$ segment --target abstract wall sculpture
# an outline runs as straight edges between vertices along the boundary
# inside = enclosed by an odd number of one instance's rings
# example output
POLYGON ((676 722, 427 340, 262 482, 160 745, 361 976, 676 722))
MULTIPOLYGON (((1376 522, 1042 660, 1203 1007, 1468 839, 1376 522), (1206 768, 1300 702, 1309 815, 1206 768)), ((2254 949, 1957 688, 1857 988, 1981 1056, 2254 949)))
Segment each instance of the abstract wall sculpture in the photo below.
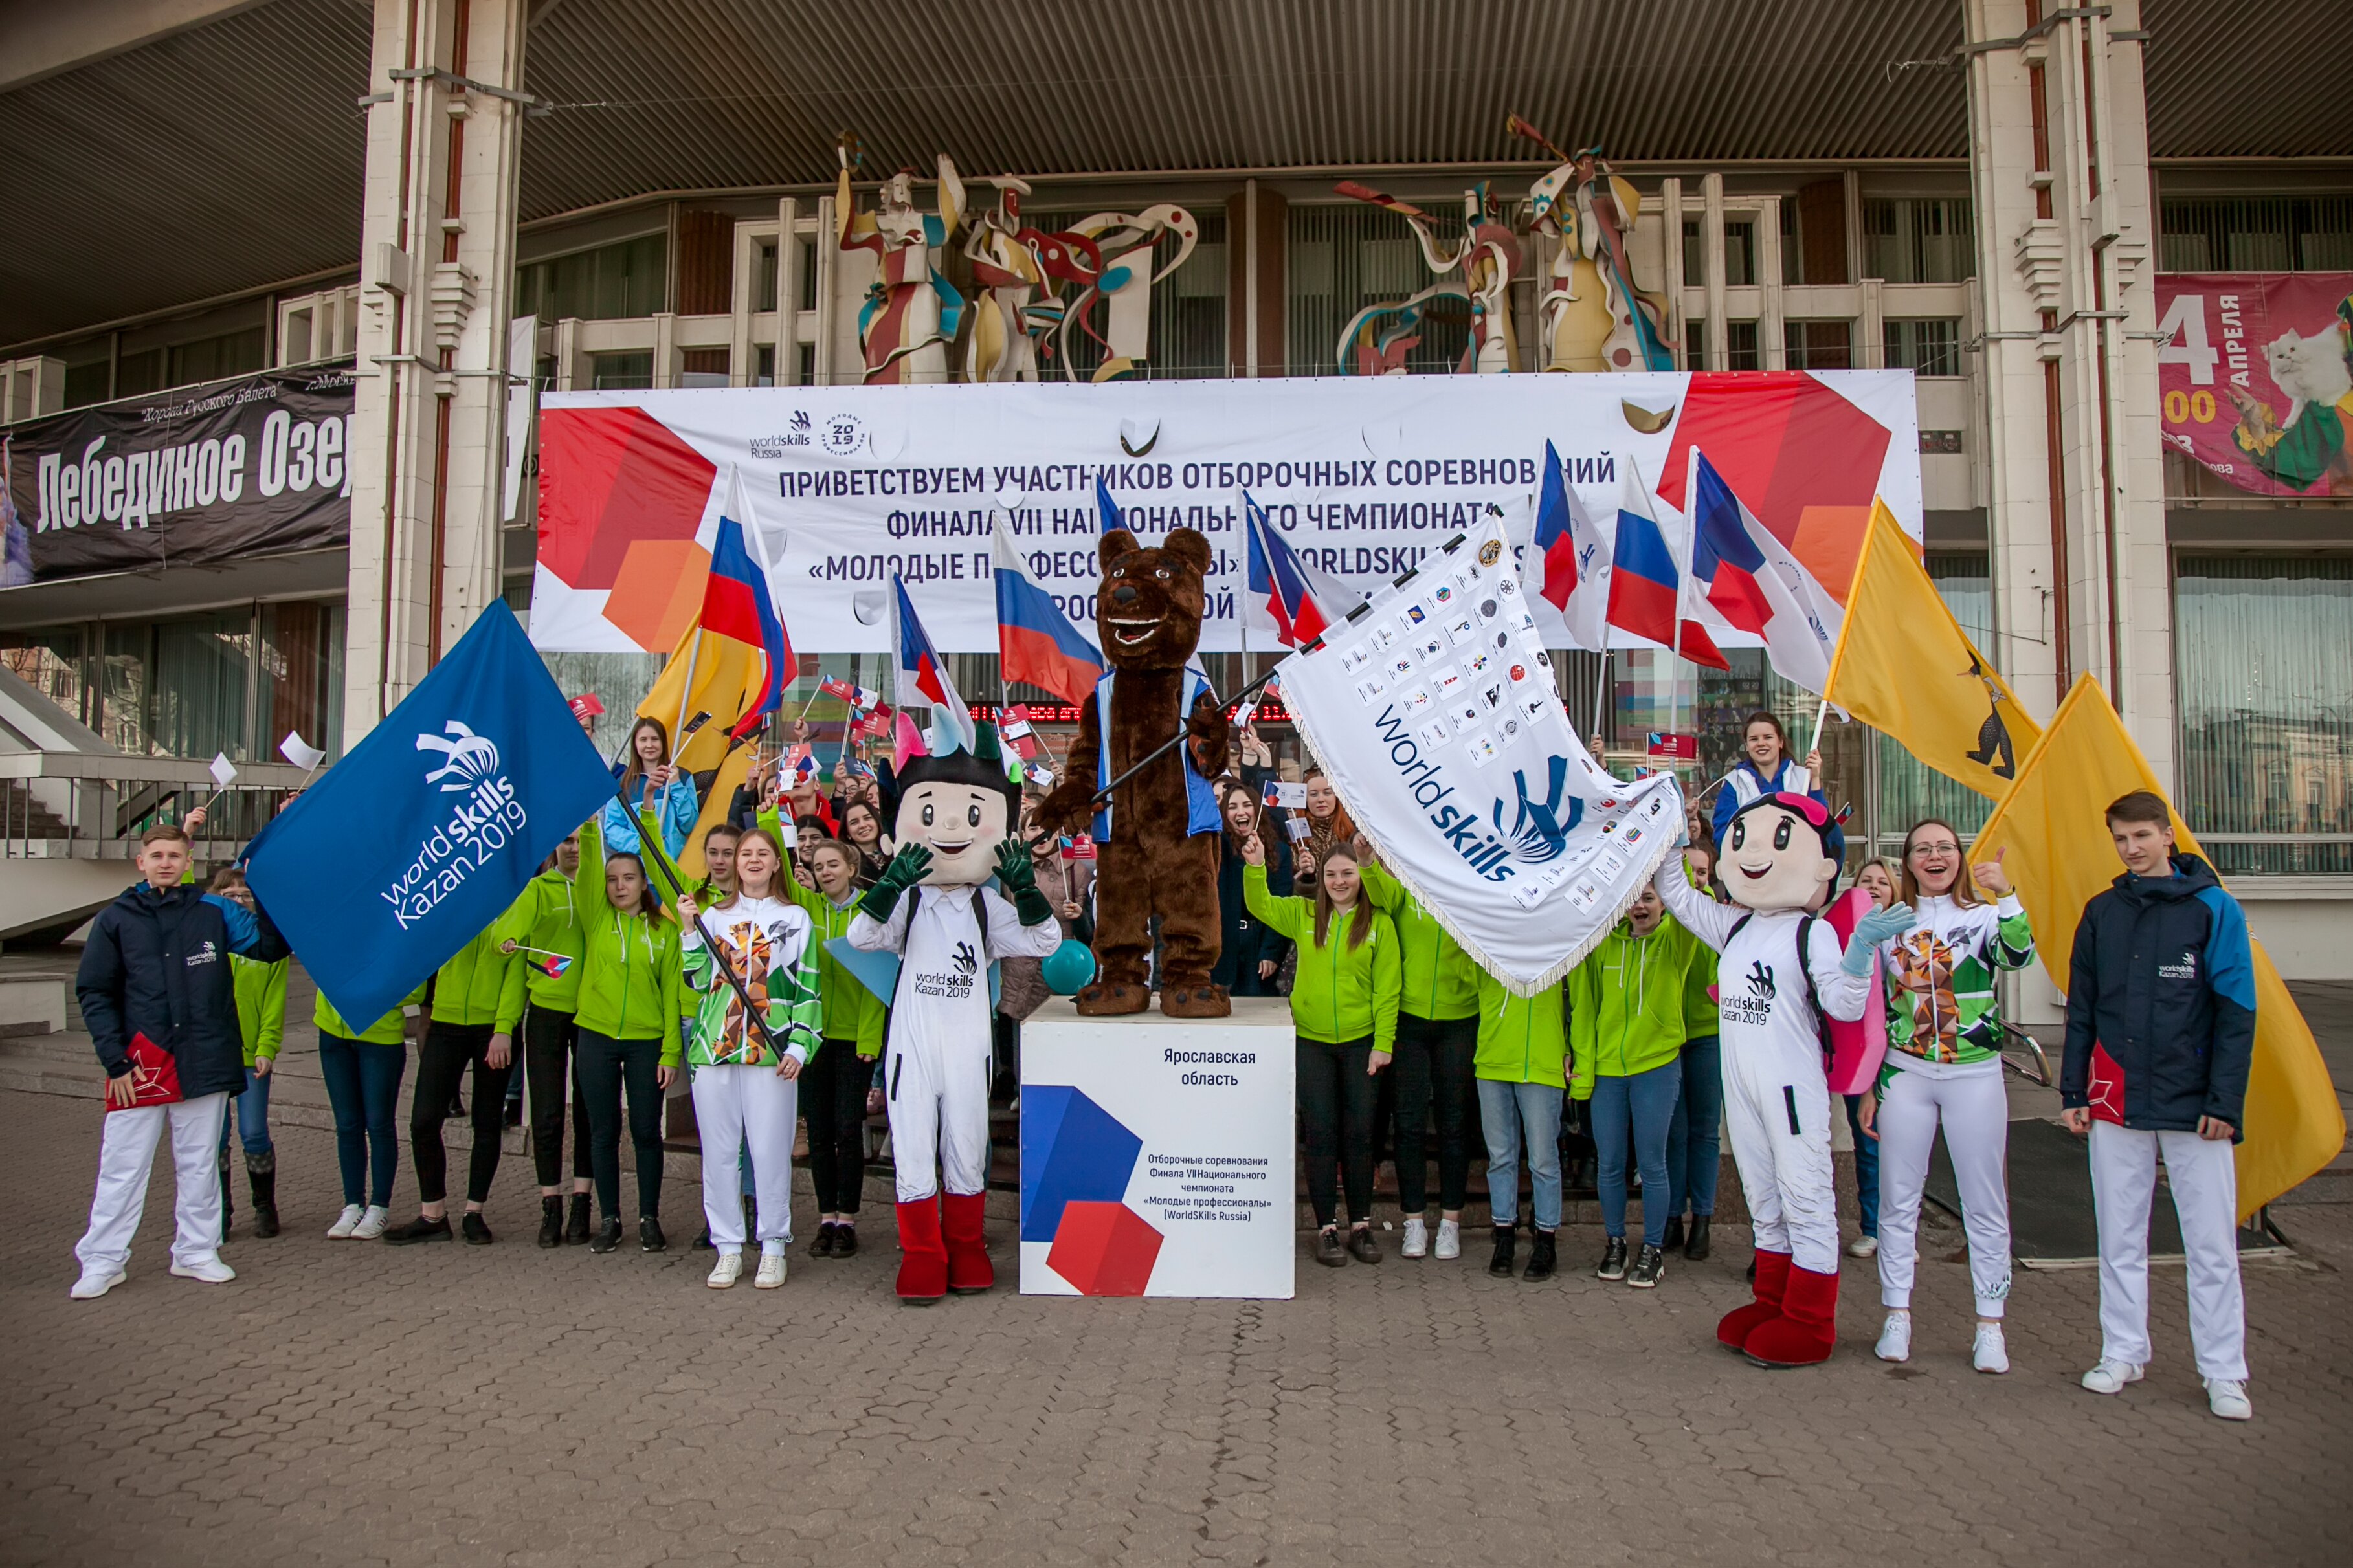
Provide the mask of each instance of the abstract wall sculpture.
POLYGON ((1507 130, 1541 146, 1560 163, 1531 187, 1527 217, 1532 229, 1558 240, 1538 307, 1545 370, 1573 372, 1672 370, 1674 363, 1664 340, 1664 300, 1636 290, 1628 244, 1640 216, 1641 198, 1631 184, 1614 174, 1596 146, 1569 156, 1515 114, 1507 117, 1507 130))
POLYGON ((864 360, 863 382, 871 385, 943 383, 949 379, 949 350, 960 330, 965 301, 940 269, 940 253, 962 226, 965 192, 952 163, 943 154, 937 161, 937 203, 934 212, 923 213, 915 205, 913 173, 902 169, 882 184, 873 212, 858 209, 851 193, 851 174, 863 155, 856 138, 845 134, 838 142, 837 240, 841 250, 867 249, 876 255, 881 271, 859 312, 859 339, 864 360))
POLYGON ((991 178, 999 194, 996 206, 974 219, 964 247, 975 285, 971 329, 965 351, 965 379, 971 384, 1038 380, 1038 339, 1060 326, 1063 308, 1035 242, 1039 232, 1023 226, 1019 199, 1031 192, 1028 183, 1009 175, 991 178))
POLYGON ((1151 289, 1190 258, 1198 240, 1198 222, 1187 210, 1170 204, 1159 204, 1139 214, 1099 213, 1082 218, 1050 239, 1066 243, 1073 255, 1092 258, 1094 267, 1060 321, 1058 334, 1065 379, 1078 380, 1078 366, 1069 349, 1073 326, 1102 346, 1103 357, 1089 379, 1098 383, 1129 378, 1148 354, 1151 289), (1155 271, 1155 247, 1165 235, 1179 240, 1173 257, 1155 271), (1099 331, 1092 318, 1100 300, 1103 325, 1099 331))
POLYGON ((1469 299, 1472 316, 1471 340, 1457 371, 1467 374, 1501 374, 1520 369, 1508 298, 1512 279, 1524 267, 1522 240, 1495 211, 1484 181, 1463 194, 1464 234, 1451 250, 1439 241, 1431 215, 1409 204, 1350 180, 1336 185, 1338 194, 1398 213, 1413 230, 1429 268, 1441 281, 1405 300, 1366 308, 1348 322, 1335 352, 1341 374, 1403 374, 1405 353, 1416 342, 1422 310, 1428 300, 1441 296, 1469 299), (1460 281, 1448 279, 1459 269, 1460 281))

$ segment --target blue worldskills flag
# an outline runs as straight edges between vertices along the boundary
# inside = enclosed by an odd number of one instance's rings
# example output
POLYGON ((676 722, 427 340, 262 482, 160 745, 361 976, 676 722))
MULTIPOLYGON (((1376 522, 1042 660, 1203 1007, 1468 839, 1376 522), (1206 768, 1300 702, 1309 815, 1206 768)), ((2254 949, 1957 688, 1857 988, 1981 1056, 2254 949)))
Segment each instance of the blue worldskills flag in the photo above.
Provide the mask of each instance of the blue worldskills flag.
POLYGON ((357 1030, 381 1017, 512 905, 549 853, 613 795, 613 778, 506 605, 493 603, 437 668, 356 747, 258 836, 248 852, 249 884, 334 1009, 357 1030))

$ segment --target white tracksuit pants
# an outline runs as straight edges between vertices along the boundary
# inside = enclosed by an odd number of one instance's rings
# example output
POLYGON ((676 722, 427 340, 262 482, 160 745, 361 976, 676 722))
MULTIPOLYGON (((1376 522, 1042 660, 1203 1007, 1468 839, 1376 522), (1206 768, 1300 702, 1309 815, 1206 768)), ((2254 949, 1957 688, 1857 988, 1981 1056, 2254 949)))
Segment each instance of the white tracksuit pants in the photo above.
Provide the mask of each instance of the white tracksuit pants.
POLYGON ((176 1175, 174 1265, 190 1266, 216 1258, 221 1237, 222 1200, 218 1159, 229 1096, 220 1091, 192 1100, 105 1112, 99 1170, 88 1231, 75 1249, 84 1272, 109 1275, 124 1270, 143 1210, 155 1151, 168 1121, 176 1175))
POLYGON ((759 1241, 764 1251, 783 1251, 791 1243, 791 1160, 797 1128, 798 1080, 779 1078, 774 1067, 733 1065, 695 1067, 690 1083, 702 1149, 702 1204, 714 1248, 723 1254, 741 1254, 745 1245, 736 1150, 748 1143, 753 1169, 759 1241))
POLYGON ((2147 1236, 2158 1159, 2163 1157, 2185 1247, 2189 1322, 2198 1369, 2202 1378, 2245 1381, 2244 1310, 2238 1260, 2234 1150, 2228 1139, 2208 1141, 2190 1131, 2137 1131, 2094 1120, 2090 1131, 2090 1161, 2100 1249, 2100 1286, 2103 1358, 2144 1365, 2152 1359, 2147 1329, 2147 1236))
POLYGON ((1879 1135, 1880 1216, 1878 1265, 1883 1306, 1909 1310, 1915 1272, 1919 1213, 1936 1134, 1941 1123, 1961 1199, 1978 1316, 1999 1320, 2012 1282, 2006 1180, 2008 1104, 2000 1060, 1964 1064, 1915 1063, 1906 1058, 1881 1095, 1874 1123, 1879 1135))
POLYGON ((1810 1037, 1788 1048, 1753 1035, 1736 1044, 1726 1030, 1722 1060, 1725 1120, 1758 1250, 1788 1252, 1795 1267, 1817 1274, 1839 1272, 1839 1236, 1831 1154, 1831 1100, 1817 1044, 1810 1037))
POLYGON ((935 1031, 896 1027, 885 1053, 884 1083, 898 1202, 906 1203, 931 1197, 940 1190, 942 1174, 947 1193, 966 1195, 985 1192, 989 1155, 988 1092, 992 1072, 992 1041, 985 1028, 969 1040, 944 1041, 935 1031))

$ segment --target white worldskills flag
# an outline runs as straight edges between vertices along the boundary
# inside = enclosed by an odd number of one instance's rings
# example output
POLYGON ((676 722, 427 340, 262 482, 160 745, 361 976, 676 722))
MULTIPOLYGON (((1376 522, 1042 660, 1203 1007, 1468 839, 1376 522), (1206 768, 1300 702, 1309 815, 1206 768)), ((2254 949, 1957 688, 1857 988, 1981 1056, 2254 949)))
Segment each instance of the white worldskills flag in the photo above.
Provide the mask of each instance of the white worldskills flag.
POLYGON ((1563 708, 1499 518, 1492 516, 1281 667, 1285 699, 1340 798, 1389 869, 1481 965, 1518 995, 1533 995, 1568 972, 1620 918, 1673 847, 1683 829, 1683 799, 1669 773, 1622 783, 1599 765, 1580 743, 1563 708))

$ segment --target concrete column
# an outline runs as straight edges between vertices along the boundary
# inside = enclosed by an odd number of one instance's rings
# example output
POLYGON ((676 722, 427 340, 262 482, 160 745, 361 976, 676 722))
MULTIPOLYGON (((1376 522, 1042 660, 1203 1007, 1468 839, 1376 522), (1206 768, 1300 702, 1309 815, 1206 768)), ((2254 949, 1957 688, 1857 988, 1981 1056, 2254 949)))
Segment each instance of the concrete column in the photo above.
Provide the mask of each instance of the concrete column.
POLYGON ((1994 45, 1969 56, 1969 107, 1998 633, 1994 656, 2031 709, 2045 715, 2079 672, 2102 679, 2161 777, 2170 777, 2175 749, 2168 563, 2164 528, 2149 240, 2152 215, 2139 42, 2109 37, 2139 28, 2137 0, 2118 0, 2110 16, 2075 15, 2045 26, 2038 0, 1965 0, 1968 43, 1994 45))
POLYGON ((504 430, 522 103, 480 89, 521 89, 528 0, 376 0, 363 216, 362 279, 349 576, 345 747, 355 744, 499 596, 504 430))

